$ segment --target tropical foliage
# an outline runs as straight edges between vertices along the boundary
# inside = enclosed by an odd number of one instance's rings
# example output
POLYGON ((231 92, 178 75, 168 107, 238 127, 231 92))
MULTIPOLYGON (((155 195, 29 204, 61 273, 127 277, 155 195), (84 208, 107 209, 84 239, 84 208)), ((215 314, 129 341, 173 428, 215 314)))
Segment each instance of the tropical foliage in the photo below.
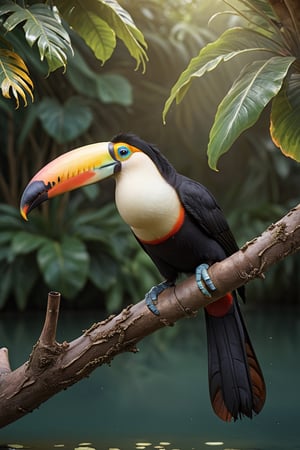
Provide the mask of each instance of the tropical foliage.
MULTIPOLYGON (((24 310, 30 297, 37 297, 37 289, 41 292, 43 284, 60 292, 65 299, 73 300, 88 283, 98 289, 96 303, 105 306, 108 311, 115 311, 120 307, 125 299, 134 298, 138 295, 143 296, 145 289, 158 281, 158 275, 149 258, 135 244, 134 238, 129 239, 124 224, 114 210, 114 205, 110 203, 96 211, 85 209, 83 205, 87 200, 87 192, 70 199, 64 209, 59 198, 51 204, 47 213, 34 215, 26 228, 20 220, 18 211, 11 206, 0 204, 0 276, 2 281, 0 292, 0 309, 12 295, 19 309, 24 310)), ((38 299, 32 298, 31 307, 38 299)))
POLYGON ((299 5, 297 0, 288 0, 281 2, 270 0, 240 0, 237 7, 236 3, 226 2, 232 6, 234 12, 244 19, 245 25, 227 30, 215 41, 202 48, 199 54, 192 59, 173 87, 165 106, 163 114, 165 118, 173 100, 180 102, 188 90, 193 79, 198 78, 213 70, 222 63, 230 61, 237 56, 241 56, 250 53, 255 54, 255 60, 245 66, 234 82, 231 88, 219 105, 211 131, 208 147, 209 164, 215 170, 219 157, 230 149, 237 138, 257 121, 265 107, 271 102, 271 134, 273 141, 285 155, 300 161, 300 130, 298 125, 300 118, 299 112, 300 72, 299 58, 300 44, 300 28, 299 5))
MULTIPOLYGON (((134 70, 139 60, 129 57, 126 45, 117 45, 111 58, 102 66, 92 50, 80 36, 68 28, 66 20, 62 22, 69 36, 73 54, 66 54, 67 69, 50 71, 46 55, 42 62, 37 42, 31 48, 26 41, 22 22, 10 32, 4 31, 6 49, 15 51, 26 63, 28 76, 34 85, 34 102, 26 95, 27 107, 15 109, 16 101, 11 89, 12 99, 0 99, 0 202, 0 307, 40 307, 41 301, 50 289, 60 290, 70 306, 79 308, 105 306, 112 312, 123 303, 141 298, 150 286, 158 282, 159 275, 148 257, 142 252, 126 227, 121 222, 112 203, 112 189, 96 185, 49 202, 39 211, 33 212, 28 223, 22 222, 17 208, 22 190, 34 173, 44 164, 62 152, 86 143, 107 140, 119 130, 133 131, 148 140, 156 143, 180 171, 203 182, 215 193, 226 214, 241 245, 256 235, 293 205, 298 183, 298 173, 294 162, 275 153, 266 129, 258 124, 265 123, 263 116, 250 133, 244 133, 239 140, 243 152, 228 154, 222 161, 222 171, 218 174, 208 169, 204 151, 207 145, 207 130, 211 126, 217 105, 249 57, 250 52, 241 60, 233 57, 228 65, 224 64, 222 72, 213 71, 199 83, 191 84, 181 107, 170 110, 167 125, 162 125, 161 112, 166 98, 179 73, 184 70, 189 60, 210 42, 215 41, 224 30, 239 25, 241 18, 230 15, 219 15, 211 25, 207 26, 210 15, 225 6, 223 1, 187 2, 183 0, 169 1, 149 0, 122 0, 122 6, 143 31, 148 47, 149 62, 145 73, 134 70)), ((293 273, 298 274, 300 262, 292 258, 289 263, 258 286, 275 294, 268 297, 273 301, 289 288, 285 283, 275 284, 283 273, 289 275, 283 279, 288 281, 293 273)), ((19 95, 20 107, 25 100, 19 95)), ((25 2, 12 2, 23 7, 25 2)), ((92 2, 85 2, 88 9, 92 2)))
POLYGON ((3 96, 7 98, 14 97, 19 107, 19 96, 27 105, 27 97, 33 98, 33 83, 26 64, 21 56, 14 50, 14 46, 24 46, 23 34, 18 33, 22 30, 24 34, 27 45, 37 47, 41 61, 46 60, 48 73, 61 67, 66 71, 67 61, 74 51, 71 40, 71 33, 70 26, 80 36, 91 49, 96 57, 103 63, 110 58, 116 46, 116 38, 121 39, 136 62, 137 67, 141 64, 144 70, 147 59, 146 44, 142 33, 135 25, 130 15, 119 4, 116 0, 90 0, 84 3, 74 0, 59 0, 52 2, 37 3, 33 1, 24 6, 22 2, 16 2, 12 0, 5 0, 0 7, 1 30, 0 53, 0 84, 3 96))
MULTIPOLYGON (((169 87, 170 68, 175 74, 175 68, 183 66, 192 50, 191 40, 169 38, 168 34, 174 23, 161 13, 159 3, 153 1, 152 10, 165 26, 165 36, 158 38, 157 28, 161 25, 151 20, 148 35, 152 45, 153 68, 160 64, 163 75, 164 88, 159 77, 144 79, 138 71, 131 76, 133 68, 123 49, 117 49, 117 58, 100 70, 95 58, 85 43, 72 32, 70 40, 74 56, 67 61, 67 72, 63 74, 57 70, 45 79, 49 69, 34 46, 31 51, 20 37, 17 47, 22 49, 21 53, 30 63, 30 69, 35 86, 35 102, 25 108, 14 109, 9 101, 0 103, 2 110, 1 157, 3 170, 0 175, 1 200, 5 202, 1 207, 3 241, 0 272, 3 281, 0 293, 1 307, 5 306, 12 297, 20 309, 38 304, 41 290, 50 289, 60 290, 65 298, 71 299, 73 306, 84 287, 98 304, 100 299, 110 311, 115 309, 127 298, 139 298, 154 284, 159 281, 159 275, 147 256, 141 251, 128 230, 121 223, 112 205, 102 206, 112 198, 106 195, 103 200, 93 193, 98 193, 98 187, 92 187, 84 193, 72 194, 68 202, 66 198, 52 202, 31 218, 29 223, 21 223, 17 208, 20 193, 32 174, 46 162, 72 146, 79 145, 84 142, 108 139, 118 130, 128 128, 128 117, 139 123, 138 129, 145 131, 145 122, 153 127, 153 134, 159 121, 161 105, 169 87), (178 59, 163 60, 177 48, 180 52, 178 59), (133 105, 133 82, 137 84, 135 92, 138 101, 133 105), (153 107, 157 109, 157 118, 155 123, 153 107), (23 283, 18 280, 24 274, 23 283), (141 105, 145 105, 141 114, 141 105)), ((195 33, 194 50, 199 44, 199 39, 195 33)), ((146 14, 141 16, 145 24, 149 22, 146 14)))
MULTIPOLYGON (((144 282, 157 282, 158 276, 147 258, 142 255, 135 242, 119 219, 112 204, 92 210, 90 205, 95 199, 96 187, 92 188, 66 202, 66 198, 55 201, 27 224, 21 222, 17 207, 21 190, 32 174, 44 163, 64 150, 64 144, 75 141, 85 134, 85 139, 91 139, 87 133, 93 122, 106 116, 108 108, 123 108, 132 104, 132 86, 125 77, 113 71, 100 71, 100 65, 92 62, 99 60, 102 64, 111 56, 116 46, 116 38, 121 39, 138 65, 144 69, 147 58, 145 40, 128 13, 115 0, 86 2, 83 12, 80 2, 61 1, 52 3, 16 2, 7 0, 0 5, 0 29, 2 33, 0 55, 0 83, 3 96, 9 100, 0 100, 1 114, 1 166, 0 181, 1 205, 0 308, 13 297, 18 308, 23 309, 29 304, 37 304, 40 292, 46 288, 59 290, 66 299, 74 299, 85 285, 97 287, 97 302, 102 301, 110 311, 118 307, 133 290, 133 284, 140 293, 146 289, 144 282), (27 108, 14 110, 10 97, 14 98, 17 108, 21 99, 27 108), (64 74, 57 70, 60 66, 65 73, 68 64, 68 72, 64 74), (28 100, 32 100, 35 92, 35 101, 32 105, 28 100)), ((105 124, 98 124, 98 134, 105 128, 105 124)))

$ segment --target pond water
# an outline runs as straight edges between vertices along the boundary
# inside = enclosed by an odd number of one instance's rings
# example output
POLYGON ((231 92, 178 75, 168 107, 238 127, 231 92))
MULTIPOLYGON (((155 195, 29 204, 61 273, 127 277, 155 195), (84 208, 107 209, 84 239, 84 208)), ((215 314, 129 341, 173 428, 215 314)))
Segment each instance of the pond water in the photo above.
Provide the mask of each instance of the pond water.
MULTIPOLYGON (((233 423, 223 423, 213 413, 208 396, 206 347, 203 317, 201 313, 194 319, 181 320, 175 326, 161 330, 139 343, 139 354, 123 354, 116 357, 110 366, 101 366, 89 377, 68 390, 58 394, 35 411, 16 422, 0 430, 0 449, 9 443, 12 448, 22 445, 32 449, 47 450, 56 448, 73 449, 118 449, 122 450, 163 448, 171 449, 272 450, 300 450, 300 413, 299 409, 300 393, 299 381, 300 367, 299 349, 300 345, 300 310, 291 309, 251 310, 249 306, 243 308, 245 317, 252 340, 264 372, 267 388, 267 400, 263 411, 251 420, 246 419, 233 423)), ((27 313, 23 315, 1 314, 0 319, 0 345, 9 347, 12 369, 26 361, 39 335, 43 320, 43 315, 27 313)), ((62 304, 57 341, 72 340, 91 324, 104 318, 96 312, 76 313, 64 312, 62 304)))

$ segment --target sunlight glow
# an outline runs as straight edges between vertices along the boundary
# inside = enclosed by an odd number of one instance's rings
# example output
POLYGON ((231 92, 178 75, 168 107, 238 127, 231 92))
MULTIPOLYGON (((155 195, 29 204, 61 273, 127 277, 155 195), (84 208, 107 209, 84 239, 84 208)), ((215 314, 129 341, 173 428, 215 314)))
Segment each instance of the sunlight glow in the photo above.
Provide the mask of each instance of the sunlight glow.
POLYGON ((25 448, 24 445, 20 444, 8 444, 8 448, 10 448, 10 447, 14 449, 21 449, 25 448))
POLYGON ((84 446, 80 445, 79 447, 75 447, 74 450, 97 450, 93 447, 87 446, 84 446))
POLYGON ((209 441, 204 443, 206 444, 204 445, 213 446, 219 446, 224 445, 224 442, 218 441, 213 442, 215 441, 209 441))

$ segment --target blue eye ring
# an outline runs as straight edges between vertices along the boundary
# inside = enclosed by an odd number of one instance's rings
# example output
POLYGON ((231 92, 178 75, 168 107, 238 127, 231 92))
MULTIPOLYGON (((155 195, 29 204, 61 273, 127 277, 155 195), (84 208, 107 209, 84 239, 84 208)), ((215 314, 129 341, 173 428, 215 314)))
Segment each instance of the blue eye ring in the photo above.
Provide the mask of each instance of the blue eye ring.
POLYGON ((130 156, 131 152, 129 148, 125 146, 120 146, 117 151, 118 151, 118 155, 120 159, 126 159, 130 156))

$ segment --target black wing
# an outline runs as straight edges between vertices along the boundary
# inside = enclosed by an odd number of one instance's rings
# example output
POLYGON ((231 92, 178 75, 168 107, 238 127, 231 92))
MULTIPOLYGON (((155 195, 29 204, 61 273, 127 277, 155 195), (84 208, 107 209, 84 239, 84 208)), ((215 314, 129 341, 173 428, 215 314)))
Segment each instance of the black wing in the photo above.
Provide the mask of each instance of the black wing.
POLYGON ((177 191, 186 211, 206 234, 218 242, 224 250, 227 256, 229 256, 238 250, 238 246, 223 213, 213 196, 206 187, 195 181, 180 175, 180 182, 177 186, 177 191))

